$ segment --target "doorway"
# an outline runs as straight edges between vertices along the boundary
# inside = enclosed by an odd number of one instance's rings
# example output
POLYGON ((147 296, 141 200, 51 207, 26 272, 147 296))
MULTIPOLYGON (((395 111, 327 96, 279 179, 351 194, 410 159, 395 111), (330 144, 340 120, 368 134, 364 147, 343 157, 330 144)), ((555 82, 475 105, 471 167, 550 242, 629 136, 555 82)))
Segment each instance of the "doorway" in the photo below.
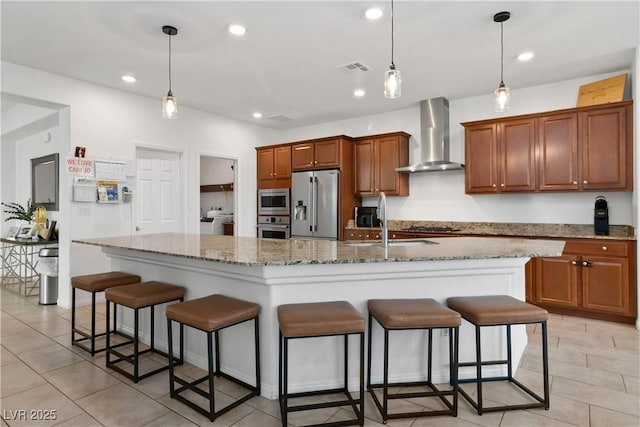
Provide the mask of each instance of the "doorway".
POLYGON ((228 158, 206 155, 200 155, 200 234, 237 235, 235 215, 237 211, 237 204, 235 186, 236 179, 235 175, 237 159, 228 158))

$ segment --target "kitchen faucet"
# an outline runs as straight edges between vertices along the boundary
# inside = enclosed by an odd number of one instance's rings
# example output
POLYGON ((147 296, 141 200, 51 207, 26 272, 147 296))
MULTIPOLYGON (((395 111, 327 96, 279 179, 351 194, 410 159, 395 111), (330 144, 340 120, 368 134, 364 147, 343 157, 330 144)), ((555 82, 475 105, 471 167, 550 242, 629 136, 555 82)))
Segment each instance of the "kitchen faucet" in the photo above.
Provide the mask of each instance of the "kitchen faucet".
POLYGON ((378 217, 380 222, 382 238, 382 248, 388 248, 388 234, 387 211, 386 196, 384 192, 381 191, 379 194, 377 212, 378 217))

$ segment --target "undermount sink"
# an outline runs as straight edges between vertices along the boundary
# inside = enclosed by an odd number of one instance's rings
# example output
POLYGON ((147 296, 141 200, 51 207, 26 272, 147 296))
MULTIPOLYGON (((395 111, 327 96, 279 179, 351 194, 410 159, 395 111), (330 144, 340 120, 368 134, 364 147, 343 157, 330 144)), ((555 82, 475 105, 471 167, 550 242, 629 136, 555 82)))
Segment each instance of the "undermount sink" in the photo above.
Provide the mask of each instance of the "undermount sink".
MULTIPOLYGON (((439 244, 431 241, 423 240, 415 241, 411 241, 397 241, 389 242, 389 247, 396 247, 417 246, 421 246, 433 244, 439 244)), ((346 246, 364 247, 381 246, 381 242, 358 242, 354 243, 345 243, 346 246)))

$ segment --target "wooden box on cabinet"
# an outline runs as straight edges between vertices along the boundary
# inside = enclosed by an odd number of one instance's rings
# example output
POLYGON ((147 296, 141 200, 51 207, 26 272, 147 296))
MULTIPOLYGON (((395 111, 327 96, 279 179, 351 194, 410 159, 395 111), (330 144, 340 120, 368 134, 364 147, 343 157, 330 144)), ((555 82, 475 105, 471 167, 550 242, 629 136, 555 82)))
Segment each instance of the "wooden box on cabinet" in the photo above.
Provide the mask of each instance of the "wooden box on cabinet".
POLYGON ((291 146, 286 145, 276 146, 260 147, 256 148, 257 154, 257 189, 274 188, 289 188, 291 184, 291 146))
POLYGON ((630 323, 635 322, 636 312, 635 253, 635 242, 594 239, 570 239, 566 243, 562 257, 542 257, 532 259, 532 268, 527 282, 531 287, 528 291, 531 295, 533 303, 559 313, 630 323))
POLYGON ((632 100, 619 103, 563 110, 475 122, 462 123, 465 128, 465 190, 468 194, 511 192, 558 191, 632 191, 632 100))
POLYGON ((382 192, 390 196, 409 196, 409 177, 407 173, 396 172, 395 168, 407 165, 409 161, 409 141, 410 135, 403 132, 392 133, 358 138, 355 145, 354 166, 354 193, 358 196, 375 196, 382 192))

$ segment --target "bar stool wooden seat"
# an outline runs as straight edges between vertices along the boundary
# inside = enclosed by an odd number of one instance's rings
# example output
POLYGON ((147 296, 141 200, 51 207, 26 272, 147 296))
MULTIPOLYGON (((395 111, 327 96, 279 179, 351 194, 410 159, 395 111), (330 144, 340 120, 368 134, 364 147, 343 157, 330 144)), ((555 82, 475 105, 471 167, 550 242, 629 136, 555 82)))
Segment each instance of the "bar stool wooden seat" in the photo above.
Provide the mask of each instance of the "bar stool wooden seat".
POLYGON ((369 317, 368 342, 368 358, 367 387, 386 425, 387 419, 400 418, 408 418, 443 415, 457 416, 458 400, 457 392, 458 330, 461 323, 460 314, 440 304, 432 299, 376 299, 368 301, 369 317), (399 382, 389 383, 389 334, 391 330, 428 330, 427 367, 426 381, 399 382), (452 388, 448 390, 440 390, 432 381, 433 329, 448 329, 449 343, 449 375, 452 388), (438 397, 448 409, 416 412, 389 413, 388 401, 392 399, 405 399, 418 397, 438 397), (384 330, 383 383, 371 384, 372 335, 373 325, 372 319, 376 320, 384 330), (413 386, 427 386, 431 391, 389 393, 389 389, 395 387, 410 387, 413 386), (382 403, 374 391, 378 388, 383 388, 382 403), (451 402, 446 398, 451 395, 451 402))
POLYGON ((170 305, 166 309, 168 328, 169 350, 170 395, 213 421, 219 416, 248 400, 252 397, 260 394, 260 363, 259 320, 260 306, 254 303, 218 294, 170 305), (222 372, 220 354, 220 340, 219 331, 252 320, 254 324, 255 371, 256 379, 255 387, 226 373, 222 372), (181 328, 186 325, 206 333, 207 337, 208 363, 208 375, 191 382, 175 375, 172 354, 172 321, 178 322, 181 328), (249 389, 249 393, 223 408, 216 411, 214 395, 214 379, 217 375, 249 389), (209 400, 209 408, 206 410, 180 394, 188 389, 209 400), (196 386, 208 380, 208 393, 196 386), (215 352, 213 346, 213 334, 215 338, 215 352), (181 386, 175 390, 176 381, 181 386))
POLYGON ((332 407, 351 406, 357 418, 348 420, 325 424, 330 426, 364 425, 364 319, 356 309, 349 303, 345 301, 309 303, 280 305, 277 310, 279 325, 279 397, 281 412, 282 426, 286 427, 288 413, 293 412, 332 407), (296 393, 288 393, 288 350, 289 340, 328 336, 344 336, 344 387, 340 388, 296 393), (349 335, 358 335, 360 339, 360 382, 359 399, 354 399, 348 389, 348 341, 349 335), (323 395, 343 392, 347 396, 345 400, 323 402, 290 406, 288 400, 292 398, 323 395))
MULTIPOLYGON (((134 309, 134 335, 132 340, 111 345, 109 324, 107 324, 106 366, 116 371, 137 383, 141 380, 169 368, 169 364, 140 375, 139 370, 139 357, 144 354, 152 352, 169 358, 168 354, 155 348, 154 332, 155 328, 155 318, 154 309, 156 305, 178 300, 183 302, 185 290, 182 286, 153 281, 129 285, 109 288, 104 292, 107 300, 107 317, 110 313, 110 303, 114 303, 114 313, 118 305, 134 309), (139 310, 150 307, 150 345, 148 349, 140 351, 139 346, 139 310), (119 348, 133 343, 133 353, 126 355, 118 350, 119 348), (133 365, 133 374, 129 373, 118 365, 121 361, 133 365), (117 356, 115 360, 111 361, 111 355, 117 356)), ((177 363, 183 363, 183 336, 181 328, 180 357, 177 363)))
MULTIPOLYGON (((81 348, 89 352, 92 356, 99 352, 104 351, 106 347, 96 349, 96 338, 103 336, 107 333, 96 333, 96 293, 101 292, 110 287, 120 286, 138 283, 141 281, 140 276, 124 272, 115 271, 110 272, 78 276, 72 277, 71 281, 72 285, 72 307, 71 334, 72 344, 81 348), (91 328, 89 333, 79 329, 76 326, 76 288, 91 293, 91 328), (82 338, 76 338, 76 334, 80 335, 82 338), (83 342, 90 341, 88 346, 83 342)), ((115 329, 117 319, 114 312, 113 324, 115 329)), ((107 316, 106 323, 109 324, 109 316, 107 316)))
POLYGON ((460 313, 463 318, 475 326, 475 338, 476 358, 475 362, 459 363, 458 367, 472 366, 476 368, 476 377, 469 379, 459 379, 458 383, 475 383, 477 387, 477 402, 460 387, 459 391, 481 416, 485 412, 538 408, 549 409, 549 382, 547 328, 548 312, 544 309, 506 295, 495 295, 491 296, 453 297, 447 300, 448 307, 460 313), (541 397, 519 381, 512 377, 511 326, 521 324, 540 323, 542 327, 542 359, 544 396, 541 397), (508 381, 516 385, 537 402, 531 403, 483 407, 483 383, 490 381, 508 381), (481 357, 481 328, 489 326, 506 326, 507 360, 483 361, 481 357), (486 377, 482 375, 482 366, 507 365, 507 376, 500 376, 486 377))

